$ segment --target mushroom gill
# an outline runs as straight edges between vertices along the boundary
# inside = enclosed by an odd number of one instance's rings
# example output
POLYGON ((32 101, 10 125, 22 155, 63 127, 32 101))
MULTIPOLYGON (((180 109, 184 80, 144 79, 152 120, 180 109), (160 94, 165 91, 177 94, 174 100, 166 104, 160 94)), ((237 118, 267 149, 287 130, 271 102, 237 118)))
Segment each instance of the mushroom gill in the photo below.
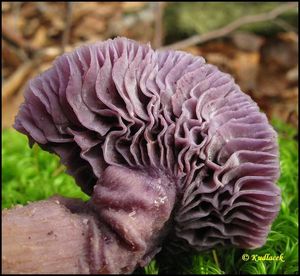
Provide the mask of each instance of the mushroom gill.
MULTIPOLYGON (((57 154, 83 191, 90 195, 92 200, 83 207, 92 210, 95 217, 106 225, 104 232, 110 231, 117 234, 118 238, 127 244, 126 250, 143 252, 135 258, 135 264, 122 271, 131 272, 138 265, 145 265, 158 251, 164 237, 172 230, 175 237, 184 241, 184 246, 201 251, 220 245, 231 245, 243 248, 256 248, 264 244, 271 225, 278 213, 280 205, 280 191, 276 184, 279 174, 278 146, 276 133, 255 102, 247 95, 242 92, 231 76, 220 71, 214 65, 206 64, 204 58, 178 51, 153 51, 149 45, 143 45, 125 38, 117 38, 79 48, 56 59, 52 68, 30 81, 25 94, 25 99, 16 118, 14 128, 28 136, 31 145, 36 142, 45 150, 57 154), (128 218, 128 214, 137 214, 137 224, 128 218)), ((93 271, 102 271, 103 261, 93 261, 93 271)), ((107 266, 105 272, 120 272, 107 266)), ((103 257, 104 246, 96 248, 103 257)), ((109 251, 118 253, 116 247, 105 251, 110 256, 109 251)), ((99 224, 97 235, 103 230, 99 224)))

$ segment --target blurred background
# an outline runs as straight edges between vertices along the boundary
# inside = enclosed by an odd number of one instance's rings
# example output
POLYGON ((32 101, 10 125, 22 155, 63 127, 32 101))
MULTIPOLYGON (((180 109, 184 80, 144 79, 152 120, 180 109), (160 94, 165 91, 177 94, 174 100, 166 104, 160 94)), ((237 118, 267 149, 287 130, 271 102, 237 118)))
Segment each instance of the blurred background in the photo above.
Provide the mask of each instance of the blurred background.
POLYGON ((204 57, 208 62, 216 65, 222 70, 232 74, 243 91, 253 97, 270 119, 277 118, 298 128, 298 10, 296 2, 236 3, 149 2, 2 2, 2 128, 11 127, 14 117, 23 98, 22 94, 28 80, 47 69, 55 58, 62 53, 71 50, 84 43, 99 41, 118 36, 124 36, 143 42, 151 42, 152 47, 157 48, 164 47, 186 51, 204 57))

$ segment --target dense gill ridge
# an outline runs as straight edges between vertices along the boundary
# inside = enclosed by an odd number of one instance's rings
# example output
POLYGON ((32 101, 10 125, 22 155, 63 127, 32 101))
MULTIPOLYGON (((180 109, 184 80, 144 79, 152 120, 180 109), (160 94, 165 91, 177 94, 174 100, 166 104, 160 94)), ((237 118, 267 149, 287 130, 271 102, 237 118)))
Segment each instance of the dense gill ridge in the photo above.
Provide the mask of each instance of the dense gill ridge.
POLYGON ((259 112, 257 104, 238 87, 230 75, 220 72, 215 66, 206 64, 204 59, 179 51, 153 51, 149 45, 142 45, 124 38, 115 39, 84 46, 62 56, 55 61, 53 67, 30 82, 25 93, 25 102, 21 107, 15 125, 16 129, 27 135, 32 143, 36 142, 44 149, 59 155, 67 170, 86 193, 92 194, 93 188, 105 169, 110 165, 123 166, 145 171, 156 169, 174 177, 178 192, 178 201, 175 216, 176 234, 198 250, 208 249, 219 244, 232 244, 236 246, 250 248, 258 247, 264 243, 271 224, 278 212, 280 204, 280 192, 275 183, 278 177, 279 165, 278 159, 277 136, 264 114, 259 112))

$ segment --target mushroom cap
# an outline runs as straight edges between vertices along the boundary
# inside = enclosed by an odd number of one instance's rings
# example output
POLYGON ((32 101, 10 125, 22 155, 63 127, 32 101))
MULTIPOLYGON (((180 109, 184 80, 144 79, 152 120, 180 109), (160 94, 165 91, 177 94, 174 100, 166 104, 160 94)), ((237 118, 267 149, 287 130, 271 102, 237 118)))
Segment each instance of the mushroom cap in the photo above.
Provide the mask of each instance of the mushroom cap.
POLYGON ((198 250, 205 250, 219 245, 232 245, 245 248, 255 248, 264 244, 272 222, 278 214, 281 200, 279 188, 275 184, 279 176, 278 144, 276 132, 269 124, 267 118, 252 99, 242 92, 231 76, 220 71, 215 66, 205 63, 205 59, 179 51, 155 51, 148 45, 143 45, 125 38, 118 38, 84 46, 61 56, 55 60, 53 67, 30 81, 25 93, 25 101, 22 105, 16 118, 14 128, 28 136, 31 146, 35 141, 44 149, 60 156, 62 162, 84 192, 92 194, 94 185, 102 176, 105 169, 111 165, 146 171, 155 171, 166 174, 172 178, 177 190, 177 201, 174 216, 176 236, 185 240, 188 245, 198 250))

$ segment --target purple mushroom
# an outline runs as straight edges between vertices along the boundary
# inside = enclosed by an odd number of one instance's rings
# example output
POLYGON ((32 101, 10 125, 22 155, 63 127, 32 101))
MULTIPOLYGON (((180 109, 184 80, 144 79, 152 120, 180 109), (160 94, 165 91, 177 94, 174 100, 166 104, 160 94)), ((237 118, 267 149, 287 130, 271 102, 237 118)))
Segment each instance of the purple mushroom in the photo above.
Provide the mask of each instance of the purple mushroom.
POLYGON ((5 211, 2 215, 7 235, 16 230, 17 239, 24 239, 32 233, 31 239, 27 238, 22 256, 35 253, 48 255, 33 268, 28 258, 22 257, 17 264, 10 261, 15 252, 10 244, 4 240, 4 268, 11 272, 111 273, 132 272, 136 267, 146 265, 160 249, 163 240, 167 237, 173 237, 183 248, 201 251, 219 246, 234 246, 242 248, 257 248, 264 244, 272 223, 279 211, 281 198, 279 189, 275 184, 279 176, 279 168, 277 135, 255 102, 247 95, 242 92, 231 76, 219 71, 215 66, 206 64, 204 58, 178 51, 155 51, 148 45, 143 45, 125 38, 118 38, 84 46, 61 56, 55 61, 52 68, 30 81, 14 127, 28 136, 31 145, 37 143, 43 149, 58 155, 78 184, 92 198, 87 202, 58 197, 5 211), (36 246, 39 240, 46 242, 50 246, 36 246), (56 265, 50 265, 48 260, 56 260, 56 265), (41 236, 45 231, 52 234, 41 236), (59 258, 68 260, 59 262, 59 258))

